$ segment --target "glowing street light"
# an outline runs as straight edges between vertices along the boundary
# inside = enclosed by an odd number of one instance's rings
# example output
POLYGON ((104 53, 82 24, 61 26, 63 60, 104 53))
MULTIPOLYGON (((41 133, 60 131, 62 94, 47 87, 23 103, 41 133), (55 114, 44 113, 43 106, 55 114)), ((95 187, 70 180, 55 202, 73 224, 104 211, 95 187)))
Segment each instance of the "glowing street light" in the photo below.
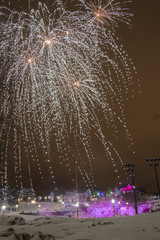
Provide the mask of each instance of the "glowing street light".
POLYGON ((111 202, 112 202, 113 212, 114 218, 115 216, 115 199, 112 199, 111 202))
POLYGON ((79 203, 78 198, 79 200, 78 191, 78 174, 77 169, 78 171, 77 166, 78 168, 77 164, 77 160, 75 163, 75 176, 76 190, 75 196, 76 206, 76 211, 77 209, 76 214, 77 220, 79 217, 79 203))
POLYGON ((4 204, 2 207, 2 213, 4 216, 4 214, 6 207, 4 204))
POLYGON ((87 203, 83 204, 87 207, 90 205, 87 203))
POLYGON ((128 204, 130 203, 126 202, 128 215, 129 215, 129 209, 128 204))
POLYGON ((16 207, 16 212, 17 214, 18 205, 14 206, 16 207))
POLYGON ((121 202, 119 201, 118 200, 119 210, 119 214, 121 217, 121 211, 120 206, 121 202))
POLYGON ((112 204, 115 204, 115 199, 113 199, 111 200, 112 204))
POLYGON ((77 207, 79 207, 79 202, 78 202, 74 205, 77 207))
POLYGON ((66 31, 66 34, 68 40, 69 35, 69 31, 66 31))

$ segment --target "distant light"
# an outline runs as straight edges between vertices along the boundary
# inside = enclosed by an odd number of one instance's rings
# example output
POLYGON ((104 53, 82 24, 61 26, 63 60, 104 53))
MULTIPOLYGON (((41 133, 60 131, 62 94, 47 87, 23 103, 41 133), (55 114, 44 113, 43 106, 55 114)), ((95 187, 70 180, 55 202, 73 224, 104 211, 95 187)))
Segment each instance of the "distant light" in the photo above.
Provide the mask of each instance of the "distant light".
POLYGON ((87 203, 85 203, 85 206, 88 207, 90 205, 87 203))
POLYGON ((16 208, 18 208, 18 205, 16 205, 16 208))
POLYGON ((118 202, 119 206, 121 202, 119 200, 118 202))
POLYGON ((128 205, 128 202, 125 203, 128 205))
POLYGON ((42 205, 38 205, 39 209, 41 206, 42 205))
POLYGON ((5 210, 6 208, 5 204, 4 206, 3 204, 2 209, 5 210))
POLYGON ((31 203, 35 204, 37 202, 34 200, 32 200, 31 203))
POLYGON ((113 205, 115 203, 115 199, 113 199, 111 201, 113 205))
POLYGON ((78 202, 74 205, 77 207, 79 207, 79 202, 78 202))

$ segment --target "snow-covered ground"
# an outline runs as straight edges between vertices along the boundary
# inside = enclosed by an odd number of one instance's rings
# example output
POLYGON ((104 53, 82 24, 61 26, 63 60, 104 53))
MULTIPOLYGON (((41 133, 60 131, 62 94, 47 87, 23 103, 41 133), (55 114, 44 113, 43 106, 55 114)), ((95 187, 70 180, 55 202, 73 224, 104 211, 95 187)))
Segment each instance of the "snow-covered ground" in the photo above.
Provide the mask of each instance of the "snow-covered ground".
POLYGON ((107 218, 100 218, 80 219, 56 217, 40 217, 29 215, 23 215, 10 213, 6 213, 0 216, 0 240, 44 240, 50 240, 48 239, 58 240, 62 239, 69 240, 160 240, 160 212, 155 213, 145 213, 141 215, 128 216, 107 218))
POLYGON ((29 204, 24 202, 24 203, 19 204, 17 210, 19 212, 26 211, 24 212, 28 211, 32 211, 32 212, 36 211, 41 212, 45 212, 50 211, 50 212, 64 209, 65 208, 63 204, 62 203, 54 202, 55 203, 47 202, 43 202, 29 203, 29 204))

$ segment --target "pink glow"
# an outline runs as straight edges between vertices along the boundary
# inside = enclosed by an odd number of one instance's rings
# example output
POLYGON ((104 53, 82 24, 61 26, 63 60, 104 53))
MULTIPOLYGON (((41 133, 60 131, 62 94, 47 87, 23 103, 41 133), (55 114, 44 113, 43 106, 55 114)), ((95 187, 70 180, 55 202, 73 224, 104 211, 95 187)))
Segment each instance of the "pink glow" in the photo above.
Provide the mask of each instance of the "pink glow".
POLYGON ((133 190, 133 187, 130 185, 126 186, 128 187, 122 188, 122 192, 127 192, 133 190))
MULTIPOLYGON (((87 212, 88 213, 90 217, 113 217, 113 206, 111 202, 109 201, 107 201, 103 200, 105 201, 94 203, 93 203, 88 207, 87 212)), ((128 203, 128 206, 123 200, 119 205, 117 200, 114 205, 115 211, 115 215, 118 216, 122 216, 131 215, 129 216, 135 215, 135 212, 134 203, 128 203)), ((145 212, 149 212, 150 210, 151 204, 149 203, 138 203, 138 214, 141 214, 145 212)))

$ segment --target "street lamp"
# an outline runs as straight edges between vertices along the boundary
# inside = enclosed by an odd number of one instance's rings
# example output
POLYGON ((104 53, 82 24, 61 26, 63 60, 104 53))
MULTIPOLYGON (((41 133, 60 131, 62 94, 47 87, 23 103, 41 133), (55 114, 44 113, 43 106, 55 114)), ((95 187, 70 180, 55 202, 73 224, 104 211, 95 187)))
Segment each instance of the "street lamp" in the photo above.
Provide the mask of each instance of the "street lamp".
POLYGON ((16 207, 16 212, 17 214, 18 205, 14 206, 16 207))
POLYGON ((158 177, 157 173, 157 169, 156 169, 158 165, 158 161, 160 161, 160 158, 149 158, 145 160, 148 162, 149 162, 149 166, 152 166, 150 167, 154 166, 155 173, 157 185, 158 190, 159 194, 160 197, 160 189, 158 177))
POLYGON ((121 202, 119 201, 118 200, 119 210, 119 214, 121 217, 121 210, 120 206, 121 202))
POLYGON ((134 179, 135 175, 133 175, 133 171, 135 166, 135 164, 124 164, 125 168, 126 167, 128 168, 126 169, 128 172, 131 171, 131 175, 130 176, 132 180, 132 187, 134 191, 134 195, 135 205, 135 211, 137 215, 138 213, 137 206, 137 202, 136 195, 135 186, 134 179))
POLYGON ((112 202, 113 212, 114 218, 115 216, 115 199, 112 199, 111 202, 112 202))
POLYGON ((130 203, 126 202, 127 208, 127 212, 129 216, 129 208, 128 204, 130 203))
POLYGON ((4 216, 4 214, 6 207, 4 204, 2 207, 2 213, 4 216))
POLYGON ((77 169, 78 171, 77 166, 78 168, 77 164, 77 160, 75 163, 75 176, 76 190, 75 196, 76 208, 76 216, 78 220, 79 216, 79 203, 78 188, 78 173, 77 169))

